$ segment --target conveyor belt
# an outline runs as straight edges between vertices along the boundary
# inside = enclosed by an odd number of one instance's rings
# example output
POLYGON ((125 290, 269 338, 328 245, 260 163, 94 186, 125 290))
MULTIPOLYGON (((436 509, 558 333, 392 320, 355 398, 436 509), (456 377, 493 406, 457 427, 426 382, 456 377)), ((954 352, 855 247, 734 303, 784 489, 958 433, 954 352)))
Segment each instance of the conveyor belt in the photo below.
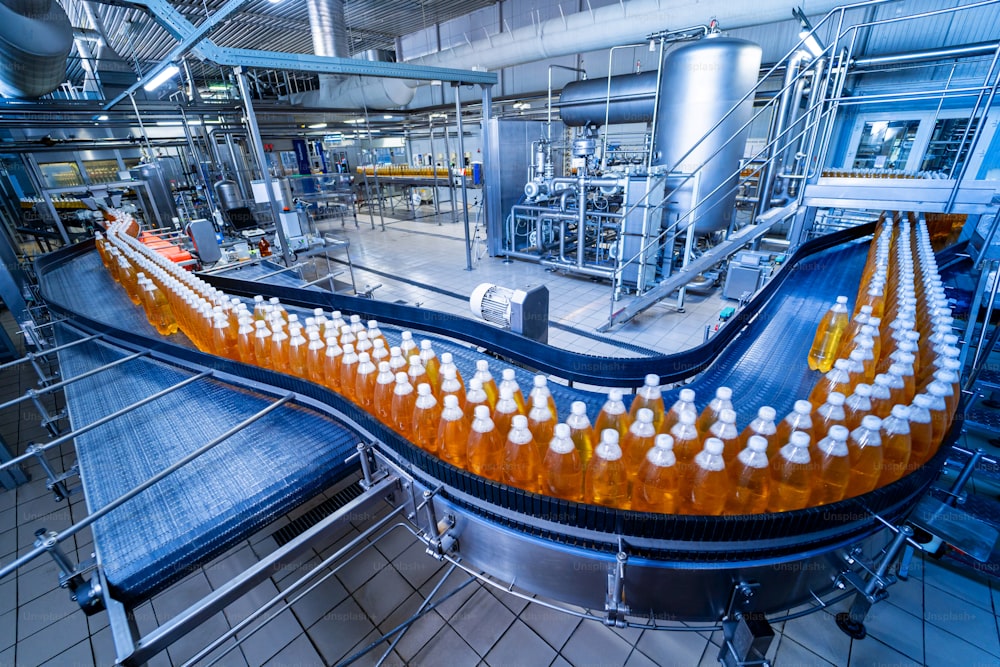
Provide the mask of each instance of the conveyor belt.
MULTIPOLYGON (((285 404, 95 523, 93 529, 108 581, 119 600, 143 600, 188 573, 193 564, 204 562, 330 485, 346 469, 345 460, 354 450, 358 437, 329 417, 293 404, 285 404)), ((74 439, 89 512, 95 511, 274 401, 265 395, 204 378, 74 439)), ((65 390, 72 425, 78 428, 195 374, 148 358, 140 358, 71 384, 65 390)), ((61 373, 67 379, 126 355, 121 349, 93 341, 59 352, 61 373)), ((75 337, 65 330, 60 335, 66 342, 75 337)))
MULTIPOLYGON (((264 260, 256 264, 241 266, 220 272, 216 275, 254 282, 260 284, 301 288, 303 282, 296 270, 290 270, 279 273, 274 273, 286 268, 279 263, 268 260, 264 260)), ((321 290, 314 286, 306 288, 315 291, 321 290)))

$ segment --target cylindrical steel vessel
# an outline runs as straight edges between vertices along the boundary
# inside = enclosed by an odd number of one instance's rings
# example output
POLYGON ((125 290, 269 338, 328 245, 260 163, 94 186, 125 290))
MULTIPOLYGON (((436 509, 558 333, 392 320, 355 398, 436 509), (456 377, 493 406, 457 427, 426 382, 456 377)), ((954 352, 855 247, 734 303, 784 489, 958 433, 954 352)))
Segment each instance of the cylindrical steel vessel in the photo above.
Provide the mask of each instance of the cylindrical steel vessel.
MULTIPOLYGON (((761 61, 761 46, 748 41, 718 36, 709 36, 696 42, 684 45, 669 53, 664 63, 657 121, 653 164, 684 173, 696 173, 696 202, 715 191, 694 214, 696 232, 705 233, 726 229, 732 218, 740 160, 744 154, 747 129, 739 129, 749 122, 752 113, 753 95, 739 102, 756 84, 761 61)), ((684 200, 674 213, 686 214, 690 207, 684 200)), ((680 227, 687 227, 688 219, 680 227)))
POLYGON ((657 72, 653 71, 639 74, 630 74, 611 77, 610 83, 610 103, 606 106, 606 102, 609 98, 609 81, 605 78, 572 82, 564 86, 558 101, 561 119, 568 126, 604 125, 606 116, 608 124, 635 123, 644 123, 652 120, 656 90, 657 72))
POLYGON ((214 187, 221 209, 226 211, 240 207, 244 204, 237 183, 231 180, 223 180, 215 183, 214 187))

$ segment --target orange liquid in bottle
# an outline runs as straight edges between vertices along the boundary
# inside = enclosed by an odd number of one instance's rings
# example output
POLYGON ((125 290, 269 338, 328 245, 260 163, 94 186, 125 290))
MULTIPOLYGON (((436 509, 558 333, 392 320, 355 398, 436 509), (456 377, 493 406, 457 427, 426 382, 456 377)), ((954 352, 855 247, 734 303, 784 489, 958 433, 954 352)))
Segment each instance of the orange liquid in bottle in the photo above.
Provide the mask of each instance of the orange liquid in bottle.
POLYGON ((647 452, 635 475, 632 486, 631 509, 635 511, 669 514, 677 513, 680 501, 680 487, 676 459, 672 451, 673 443, 672 437, 666 434, 660 434, 656 436, 654 447, 647 452))
POLYGON ((844 425, 833 425, 826 436, 816 446, 815 468, 816 474, 810 499, 810 505, 814 506, 832 503, 843 499, 850 476, 850 463, 847 442, 849 431, 844 425))
POLYGON ((653 412, 653 427, 658 430, 664 419, 665 408, 660 387, 659 376, 650 374, 645 377, 644 385, 636 393, 629 410, 629 415, 632 422, 636 422, 639 409, 648 409, 653 412))
POLYGON ((577 450, 570 436, 570 428, 565 424, 558 424, 542 459, 541 492, 547 495, 571 501, 578 502, 582 499, 584 469, 577 450))
POLYGON ((732 491, 729 495, 725 510, 729 514, 757 514, 767 510, 770 491, 770 472, 766 455, 768 443, 762 436, 754 435, 749 438, 747 447, 740 451, 729 470, 732 491))
POLYGON ((861 426, 850 433, 848 440, 848 447, 851 475, 845 491, 844 498, 849 498, 869 492, 875 488, 881 472, 883 456, 879 431, 881 427, 881 419, 873 415, 869 415, 863 418, 861 426))
POLYGON ((523 415, 515 415, 510 432, 507 437, 503 451, 502 468, 502 482, 531 492, 538 492, 539 475, 541 463, 531 434, 527 427, 527 418, 523 415))
POLYGON ((694 461, 689 493, 686 505, 682 510, 689 514, 713 516, 722 514, 728 501, 730 490, 730 481, 722 455, 725 446, 718 438, 708 437, 705 442, 703 450, 697 454, 694 461))
POLYGON ((808 365, 811 370, 819 370, 824 373, 828 372, 832 367, 838 350, 844 335, 849 325, 849 315, 846 307, 847 297, 839 296, 836 303, 824 316, 820 323, 808 356, 808 365))
POLYGON ((911 457, 909 466, 910 470, 914 469, 930 459, 933 448, 933 430, 931 414, 929 409, 933 402, 930 396, 923 394, 918 394, 910 407, 909 423, 911 439, 911 457))
POLYGON ((771 512, 780 512, 801 509, 808 506, 812 488, 809 448, 810 441, 809 436, 797 431, 792 433, 788 443, 782 447, 777 456, 771 463, 771 489, 768 507, 771 512))
POLYGON ((469 423, 458 404, 457 396, 450 395, 444 398, 444 405, 438 430, 437 439, 439 446, 438 452, 441 459, 458 467, 465 468, 467 464, 467 450, 470 430, 469 423))
POLYGON ((490 410, 488 405, 483 404, 476 407, 467 445, 467 469, 474 474, 497 481, 502 481, 502 468, 504 448, 490 416, 490 410))
POLYGON ((405 373, 400 372, 396 374, 396 380, 391 405, 391 424, 398 433, 412 441, 414 437, 413 432, 413 415, 415 407, 416 394, 405 373))
POLYGON ((616 431, 609 429, 602 432, 602 437, 587 468, 584 479, 584 501, 593 504, 628 509, 629 501, 627 472, 623 459, 622 451, 618 443, 618 436, 616 431))
POLYGON ((593 435, 593 440, 599 442, 601 434, 604 430, 609 429, 615 430, 619 435, 620 439, 625 437, 631 424, 631 420, 625 409, 621 390, 613 389, 609 391, 608 398, 597 417, 594 424, 593 435))
POLYGON ((437 436, 438 428, 440 421, 441 409, 436 399, 433 395, 431 387, 428 383, 423 383, 418 386, 412 419, 414 443, 429 452, 437 454, 439 447, 437 436))

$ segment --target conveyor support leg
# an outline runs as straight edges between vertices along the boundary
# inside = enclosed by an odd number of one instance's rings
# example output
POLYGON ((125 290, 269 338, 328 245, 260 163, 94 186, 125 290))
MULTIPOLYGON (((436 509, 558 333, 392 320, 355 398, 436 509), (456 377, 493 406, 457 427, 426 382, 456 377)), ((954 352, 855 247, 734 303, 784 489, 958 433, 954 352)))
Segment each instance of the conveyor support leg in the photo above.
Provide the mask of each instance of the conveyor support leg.
POLYGON ((842 579, 858 590, 849 612, 837 613, 836 622, 839 628, 854 639, 863 639, 867 633, 864 624, 865 617, 873 604, 886 598, 888 594, 886 588, 896 582, 897 578, 888 572, 913 533, 913 528, 904 525, 898 529, 891 543, 883 552, 874 570, 852 557, 848 557, 849 565, 857 562, 872 575, 866 581, 854 571, 844 572, 842 579))

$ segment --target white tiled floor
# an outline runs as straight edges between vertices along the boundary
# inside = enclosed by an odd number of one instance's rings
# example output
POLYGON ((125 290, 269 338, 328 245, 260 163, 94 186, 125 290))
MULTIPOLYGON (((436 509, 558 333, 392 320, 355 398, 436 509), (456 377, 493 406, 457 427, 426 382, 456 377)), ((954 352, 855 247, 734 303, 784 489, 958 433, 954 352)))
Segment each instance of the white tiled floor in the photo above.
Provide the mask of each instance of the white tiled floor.
MULTIPOLYGON (((384 665, 678 665, 715 665, 722 633, 611 629, 598 622, 556 612, 476 581, 419 618, 402 634, 384 665)), ((1000 636, 997 628, 1000 582, 918 555, 912 564, 910 580, 891 587, 888 599, 872 608, 867 620, 868 638, 856 642, 837 630, 832 615, 847 608, 847 602, 797 619, 775 624, 776 636, 767 655, 782 667, 798 665, 1000 665, 1000 636)), ((339 663, 412 616, 445 575, 446 566, 430 557, 406 530, 396 528, 365 548, 364 552, 219 661, 221 665, 318 665, 339 663)), ((346 228, 356 262, 378 268, 392 265, 384 254, 401 248, 427 261, 402 270, 407 278, 444 287, 464 298, 440 295, 404 282, 358 271, 358 283, 382 282, 377 299, 429 303, 446 311, 467 313, 464 297, 481 280, 514 286, 538 280, 550 281, 553 320, 590 333, 607 308, 607 287, 591 281, 551 274, 536 265, 483 260, 472 274, 465 272, 461 244, 446 238, 457 230, 424 221, 392 223, 386 232, 346 228)), ((0 665, 109 665, 115 658, 105 613, 86 618, 56 585, 55 568, 48 559, 38 559, 0 583, 0 665)), ((74 496, 69 506, 52 500, 37 466, 27 466, 33 481, 13 491, 0 491, 0 563, 7 563, 29 547, 35 527, 61 528, 83 517, 82 498, 74 496)), ((231 574, 276 548, 269 528, 135 610, 136 625, 145 632, 221 584, 231 574)), ((702 329, 727 304, 716 297, 691 299, 684 315, 660 305, 614 333, 614 338, 668 353, 702 340, 702 329)), ((180 664, 279 591, 286 591, 303 568, 290 566, 277 572, 248 595, 153 659, 151 665, 180 664)), ((48 440, 31 409, 0 413, 0 435, 18 453, 32 440, 48 440)), ((299 560, 314 566, 356 537, 364 524, 345 527, 299 560)), ((554 328, 552 341, 589 352, 622 354, 620 347, 554 328)), ((29 369, 0 376, 0 402, 23 392, 36 381, 29 369)), ((74 537, 73 557, 88 558, 89 533, 74 537)), ((446 579, 432 604, 465 580, 458 570, 446 579)), ((385 642, 355 664, 375 664, 391 642, 385 642)), ((54 460, 56 468, 70 466, 75 457, 68 446, 54 460)))

